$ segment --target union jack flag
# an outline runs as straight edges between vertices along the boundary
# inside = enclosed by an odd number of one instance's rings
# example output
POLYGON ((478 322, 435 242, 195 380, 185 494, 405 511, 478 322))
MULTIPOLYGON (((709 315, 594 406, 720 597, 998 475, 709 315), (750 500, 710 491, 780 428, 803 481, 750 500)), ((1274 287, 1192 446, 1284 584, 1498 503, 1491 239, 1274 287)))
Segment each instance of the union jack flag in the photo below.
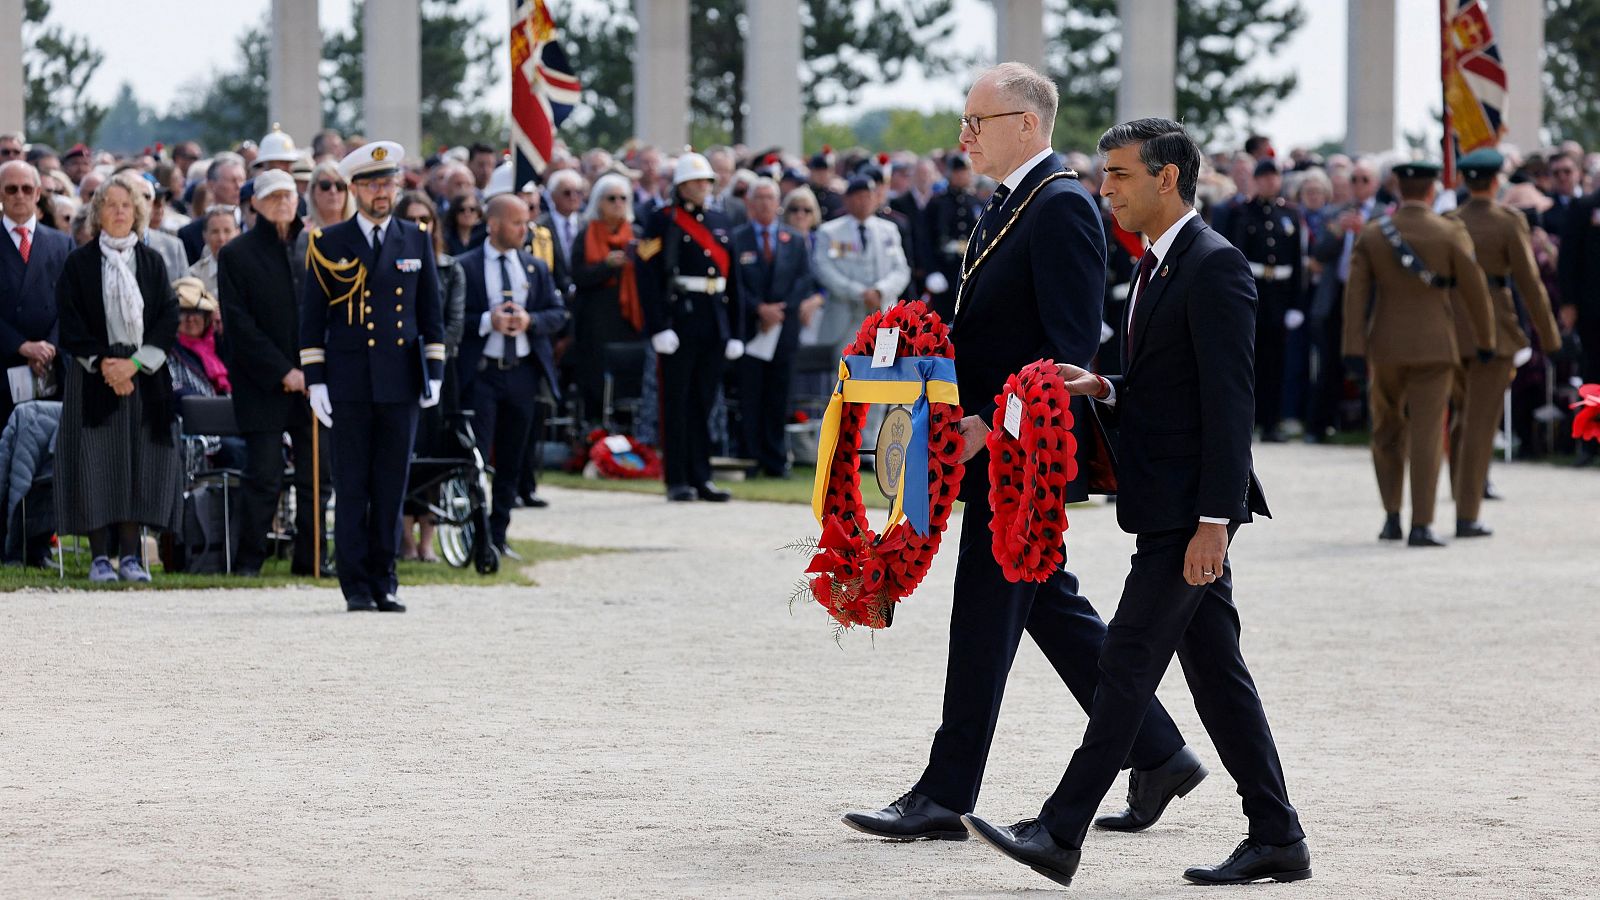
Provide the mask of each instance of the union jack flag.
POLYGON ((1451 114, 1453 135, 1458 153, 1465 154, 1481 148, 1496 146, 1503 132, 1502 114, 1507 98, 1507 77, 1483 5, 1477 0, 1453 3, 1454 10, 1445 20, 1442 39, 1444 57, 1445 99, 1451 114))
POLYGON ((519 186, 534 178, 545 169, 553 152, 555 131, 570 114, 580 99, 581 85, 573 75, 567 54, 557 41, 557 27, 544 0, 525 0, 514 7, 510 35, 512 102, 511 109, 512 148, 515 161, 513 185, 519 186))

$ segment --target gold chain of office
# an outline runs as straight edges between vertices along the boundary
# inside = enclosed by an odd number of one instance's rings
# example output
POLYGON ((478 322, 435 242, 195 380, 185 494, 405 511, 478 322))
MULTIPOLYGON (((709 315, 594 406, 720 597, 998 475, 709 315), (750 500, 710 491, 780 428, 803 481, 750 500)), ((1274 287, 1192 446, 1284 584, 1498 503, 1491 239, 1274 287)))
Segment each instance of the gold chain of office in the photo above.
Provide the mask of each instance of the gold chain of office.
MULTIPOLYGON (((995 237, 981 252, 969 269, 967 260, 972 244, 970 237, 963 254, 961 277, 960 283, 957 287, 957 296, 953 317, 959 314, 966 287, 972 275, 1004 237, 1043 188, 1056 180, 1064 178, 1078 179, 1078 175, 1074 170, 1069 169, 1049 175, 1037 185, 1014 211, 1012 215, 995 237)), ((974 232, 979 228, 975 224, 974 232)))

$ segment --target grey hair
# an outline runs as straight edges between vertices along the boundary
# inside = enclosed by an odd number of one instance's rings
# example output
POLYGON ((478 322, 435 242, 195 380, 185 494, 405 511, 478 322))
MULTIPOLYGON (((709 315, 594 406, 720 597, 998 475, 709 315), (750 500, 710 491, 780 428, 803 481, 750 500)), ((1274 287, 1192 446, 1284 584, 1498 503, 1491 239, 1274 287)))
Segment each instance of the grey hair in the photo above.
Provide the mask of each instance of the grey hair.
POLYGON ((1299 174, 1292 195, 1297 203, 1307 186, 1314 185, 1319 187, 1331 197, 1332 193, 1332 183, 1330 177, 1322 171, 1317 169, 1307 169, 1299 174))
POLYGON ((574 169, 559 169, 551 174, 546 186, 549 191, 553 192, 560 188, 561 183, 572 181, 579 190, 583 189, 584 181, 583 176, 574 169))
POLYGON ((24 132, 16 131, 8 132, 0 133, 0 140, 13 140, 24 146, 28 145, 24 132))
POLYGON ((775 200, 782 197, 781 187, 771 177, 756 177, 747 189, 746 194, 747 197, 752 195, 758 190, 771 190, 775 200))
POLYGON ((1012 61, 998 64, 982 72, 978 80, 991 79, 997 91, 1016 102, 1026 110, 1034 113, 1039 117, 1041 130, 1047 137, 1053 132, 1059 101, 1059 92, 1054 82, 1036 69, 1024 63, 1012 61))
POLYGON ((211 206, 202 218, 203 223, 202 231, 209 227, 210 221, 215 218, 225 218, 232 224, 237 226, 237 222, 235 218, 235 207, 220 204, 211 206))
MULTIPOLYGON (((585 221, 598 221, 601 217, 600 213, 604 195, 610 190, 619 190, 632 201, 633 195, 632 181, 619 173, 609 171, 597 178, 590 193, 583 217, 585 221)), ((625 217, 629 222, 633 221, 632 202, 625 204, 625 217)))
POLYGON ((214 156, 206 170, 206 180, 214 182, 220 180, 222 171, 226 167, 230 165, 238 165, 243 173, 247 173, 248 169, 242 156, 231 152, 221 152, 214 156))
POLYGON ((98 238, 101 232, 100 218, 109 190, 113 188, 120 188, 129 193, 134 209, 135 218, 131 234, 143 234, 147 228, 150 212, 150 203, 137 183, 140 179, 127 173, 120 173, 107 179, 97 187, 86 207, 91 238, 98 238))
MULTIPOLYGON (((0 165, 0 178, 9 170, 26 172, 36 189, 42 186, 39 172, 35 167, 21 159, 13 159, 0 165)), ((5 135, 0 135, 1 139, 5 135)))
POLYGON ((1185 205, 1193 206, 1196 196, 1199 173, 1203 163, 1203 157, 1198 147, 1180 123, 1166 118, 1150 117, 1114 125, 1103 134, 1098 143, 1098 152, 1103 155, 1112 150, 1138 144, 1140 160, 1150 175, 1155 177, 1168 164, 1178 168, 1177 190, 1185 205))

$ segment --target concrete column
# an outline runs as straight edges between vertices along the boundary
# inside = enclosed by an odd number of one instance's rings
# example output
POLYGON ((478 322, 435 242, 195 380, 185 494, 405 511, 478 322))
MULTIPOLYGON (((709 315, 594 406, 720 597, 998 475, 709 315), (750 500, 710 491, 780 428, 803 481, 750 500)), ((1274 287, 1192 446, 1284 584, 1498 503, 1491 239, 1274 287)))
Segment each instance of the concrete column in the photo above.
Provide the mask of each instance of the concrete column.
MULTIPOLYGON (((689 48, 690 0, 635 0, 635 13, 639 25, 634 63, 634 130, 641 140, 672 153, 678 153, 689 141, 689 91, 690 65, 689 48)), ((797 142, 790 147, 797 152, 801 149, 797 142)))
MULTIPOLYGON (((1395 0, 1349 0, 1346 55, 1347 71, 1346 150, 1356 153, 1371 153, 1392 150, 1396 145, 1396 19, 1395 0)), ((1440 89, 1435 79, 1431 83, 1436 96, 1440 89)), ((1437 54, 1433 72, 1438 73, 1437 54)))
POLYGON ((1542 77, 1545 61, 1544 54, 1545 6, 1542 0, 1504 0, 1487 6, 1507 77, 1508 93, 1502 119, 1508 130, 1506 139, 1525 154, 1543 145, 1541 136, 1543 103, 1542 77))
POLYGON ((420 63, 420 0, 367 0, 364 7, 364 136, 369 140, 393 140, 401 143, 409 157, 420 158, 425 155, 421 146, 420 101, 421 84, 420 63))
MULTIPOLYGON (((280 123, 283 130, 300 146, 309 147, 313 135, 321 129, 322 117, 320 102, 319 68, 322 52, 322 38, 319 25, 319 0, 271 0, 271 43, 269 65, 269 121, 280 123)), ((259 130, 265 135, 269 122, 260 124, 259 130)))
POLYGON ((993 0, 996 14, 996 62, 1021 61, 1040 70, 1045 68, 1044 45, 1043 0, 993 0))
POLYGON ((1122 40, 1119 57, 1120 81, 1117 100, 1117 119, 1122 122, 1150 116, 1176 117, 1176 67, 1177 19, 1176 0, 1119 0, 1122 40))
POLYGON ((23 60, 23 43, 21 34, 23 19, 23 0, 0 0, 0 62, 0 88, 0 132, 22 132, 25 124, 25 82, 23 60))
POLYGON ((748 29, 745 64, 745 97, 749 105, 744 142, 754 150, 777 145, 796 155, 802 151, 803 106, 800 83, 801 41, 802 30, 798 4, 792 0, 747 0, 748 29))

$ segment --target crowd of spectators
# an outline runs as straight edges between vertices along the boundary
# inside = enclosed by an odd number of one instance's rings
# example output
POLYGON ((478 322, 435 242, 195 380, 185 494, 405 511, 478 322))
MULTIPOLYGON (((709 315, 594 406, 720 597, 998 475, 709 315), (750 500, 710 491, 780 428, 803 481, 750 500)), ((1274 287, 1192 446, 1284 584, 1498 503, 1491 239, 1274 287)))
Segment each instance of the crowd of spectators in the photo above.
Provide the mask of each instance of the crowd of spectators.
MULTIPOLYGON (((32 374, 35 390, 0 394, 3 414, 35 394, 64 401, 55 459, 60 530, 89 534, 96 561, 128 578, 144 578, 132 528, 176 528, 182 491, 173 451, 176 403, 187 395, 228 396, 239 388, 237 348, 257 346, 254 319, 230 320, 229 252, 285 197, 293 214, 272 213, 276 242, 299 286, 310 232, 353 215, 354 201, 336 163, 363 138, 324 131, 303 151, 277 129, 260 140, 209 150, 192 141, 121 154, 77 144, 63 153, 15 133, 0 134, 0 189, 9 241, 0 241, 0 343, 7 368, 32 374)), ((958 151, 872 153, 858 149, 799 156, 781 148, 718 146, 703 151, 716 178, 705 206, 730 218, 743 262, 772 261, 775 243, 799 245, 796 265, 807 268, 805 296, 776 298, 740 281, 737 336, 751 351, 722 377, 712 428, 720 455, 749 461, 752 476, 788 477, 788 458, 780 429, 827 393, 838 353, 869 311, 906 299, 922 299, 947 319, 952 311, 968 236, 996 184, 975 174, 958 151)), ((491 233, 491 200, 511 193, 527 210, 515 218, 524 249, 545 261, 569 319, 549 340, 555 381, 528 425, 533 451, 512 502, 539 506, 535 471, 553 446, 606 424, 652 443, 659 427, 652 404, 655 358, 643 329, 636 275, 637 224, 672 198, 673 153, 641 144, 573 153, 561 147, 537 181, 516 186, 499 147, 478 143, 407 158, 396 213, 433 231, 452 360, 462 342, 464 275, 454 259, 484 246, 491 233), (643 401, 624 411, 613 389, 612 350, 628 343, 640 347, 643 401)), ((1365 426, 1360 382, 1339 364, 1339 306, 1355 231, 1397 202, 1390 169, 1406 156, 1278 153, 1266 137, 1252 136, 1240 150, 1215 152, 1198 188, 1200 213, 1218 231, 1241 244, 1252 203, 1286 217, 1285 298, 1272 359, 1260 439, 1320 442, 1365 426)), ((1570 273, 1595 270, 1563 263, 1600 219, 1582 199, 1600 188, 1600 155, 1570 143, 1508 156, 1502 201, 1527 217, 1541 274, 1557 311, 1565 342, 1558 353, 1539 347, 1515 375, 1510 439, 1522 457, 1571 452, 1586 463, 1593 448, 1574 447, 1559 424, 1577 379, 1600 380, 1597 331, 1596 286, 1570 273)), ((1120 233, 1107 210, 1106 340, 1099 366, 1113 372, 1119 364, 1114 334, 1140 247, 1138 237, 1120 233)), ((474 405, 452 363, 443 408, 419 429, 419 453, 441 438, 440 415, 474 405)), ((405 554, 433 560, 431 523, 424 507, 408 508, 405 554)), ((1100 176, 1095 158, 1069 149, 1064 159, 1093 192, 1100 176)), ((212 447, 232 464, 256 471, 234 440, 212 447)), ((279 374, 285 391, 305 390, 290 357, 279 374)), ((282 453, 281 433, 252 445, 282 453)))

